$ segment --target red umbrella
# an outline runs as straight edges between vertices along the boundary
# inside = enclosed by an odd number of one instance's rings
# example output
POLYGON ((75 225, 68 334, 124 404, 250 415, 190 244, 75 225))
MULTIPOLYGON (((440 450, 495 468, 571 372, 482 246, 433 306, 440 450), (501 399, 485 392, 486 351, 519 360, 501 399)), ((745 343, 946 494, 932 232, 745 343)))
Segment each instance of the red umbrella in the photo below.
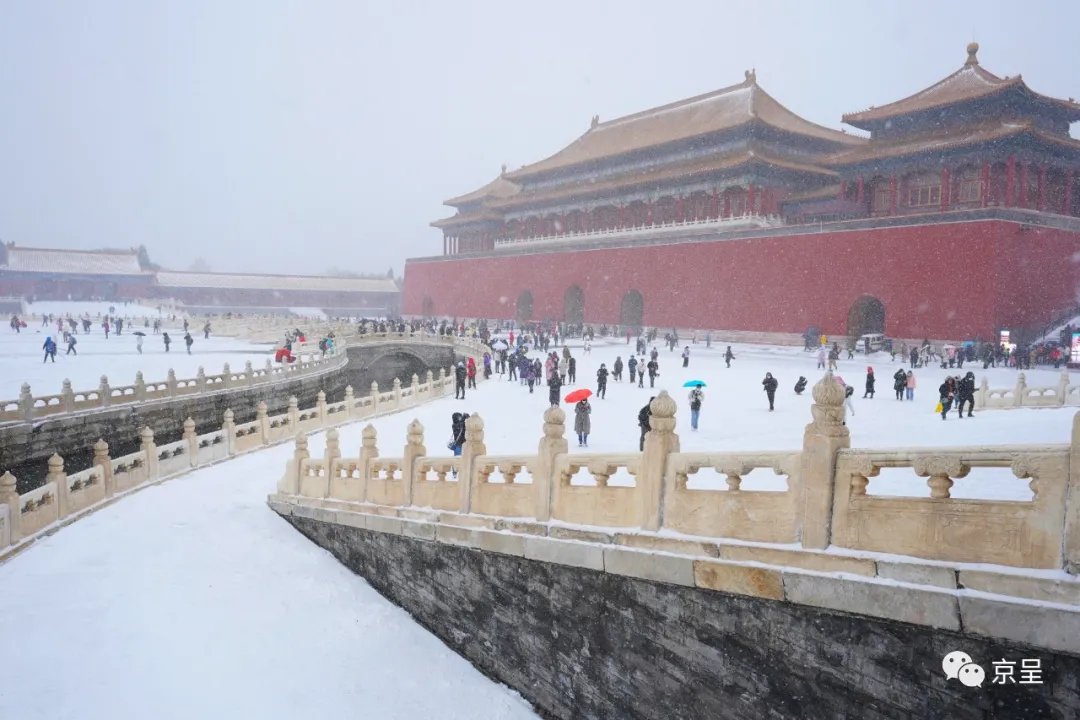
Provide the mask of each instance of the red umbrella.
POLYGON ((587 388, 584 388, 574 391, 565 396, 564 401, 572 404, 588 398, 593 394, 591 390, 587 388))

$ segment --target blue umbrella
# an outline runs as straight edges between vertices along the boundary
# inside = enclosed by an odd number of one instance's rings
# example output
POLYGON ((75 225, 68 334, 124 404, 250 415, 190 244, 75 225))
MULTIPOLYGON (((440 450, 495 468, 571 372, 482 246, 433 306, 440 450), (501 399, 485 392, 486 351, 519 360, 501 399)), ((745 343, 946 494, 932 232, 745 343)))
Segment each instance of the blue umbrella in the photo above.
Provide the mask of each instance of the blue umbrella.
POLYGON ((684 383, 683 387, 696 387, 700 385, 704 387, 708 385, 702 381, 698 380, 691 380, 684 383))

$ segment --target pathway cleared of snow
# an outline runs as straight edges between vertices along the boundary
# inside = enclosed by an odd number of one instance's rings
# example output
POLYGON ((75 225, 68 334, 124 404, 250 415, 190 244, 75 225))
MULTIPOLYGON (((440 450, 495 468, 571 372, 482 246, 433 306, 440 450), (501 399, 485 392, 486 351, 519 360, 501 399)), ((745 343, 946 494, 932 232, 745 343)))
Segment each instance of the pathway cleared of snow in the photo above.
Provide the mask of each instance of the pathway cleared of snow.
POLYGON ((44 539, 0 567, 0 633, 10 659, 0 677, 0 718, 75 720, 352 717, 411 720, 422 719, 534 718, 530 706, 512 691, 489 680, 360 579, 278 517, 264 504, 292 448, 283 446, 229 461, 136 493, 44 539))

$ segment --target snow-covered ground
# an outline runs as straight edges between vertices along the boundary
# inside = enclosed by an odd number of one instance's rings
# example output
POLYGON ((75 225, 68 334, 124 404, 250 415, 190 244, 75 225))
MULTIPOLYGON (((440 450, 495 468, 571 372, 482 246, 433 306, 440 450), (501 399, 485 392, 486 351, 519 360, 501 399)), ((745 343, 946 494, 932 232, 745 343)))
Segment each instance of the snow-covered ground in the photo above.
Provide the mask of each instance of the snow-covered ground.
MULTIPOLYGON (((684 452, 768 450, 800 450, 804 426, 811 421, 812 387, 824 373, 816 369, 816 355, 795 348, 736 345, 731 369, 726 368, 722 358, 726 345, 691 345, 690 366, 682 369, 679 353, 659 348, 660 375, 655 390, 629 385, 627 370, 621 383, 610 380, 606 399, 592 399, 592 429, 587 448, 579 450, 573 431, 573 407, 565 404, 570 452, 636 452, 638 447, 637 413, 657 391, 667 389, 678 402, 677 429, 684 452), (689 427, 688 389, 682 387, 687 380, 703 380, 707 385, 698 432, 689 427), (775 411, 771 413, 761 383, 767 371, 779 379, 775 411), (806 375, 810 385, 800 397, 792 389, 799 375, 806 375)), ((868 363, 864 357, 839 361, 839 375, 855 386, 854 415, 847 418, 853 448, 930 447, 1069 442, 1074 409, 1026 409, 977 411, 974 418, 959 420, 954 410, 945 422, 933 411, 938 399, 937 389, 947 372, 936 368, 915 370, 918 385, 913 402, 894 400, 891 375, 902 365, 877 352, 868 363), (862 400, 867 366, 873 366, 878 377, 876 398, 862 400)), ((490 454, 534 453, 542 433, 542 414, 548 405, 548 387, 542 386, 530 395, 526 387, 495 377, 462 400, 446 399, 375 421, 381 453, 388 456, 401 455, 407 423, 415 416, 424 425, 427 451, 434 455, 446 454, 453 411, 479 412, 485 420, 485 443, 490 454)), ((1030 499, 1027 481, 1016 479, 1008 469, 975 468, 952 488, 952 496, 991 499, 1030 499)), ((616 357, 629 358, 628 346, 620 342, 596 342, 588 355, 572 340, 571 351, 578 360, 577 385, 564 388, 562 394, 582 385, 596 390, 595 374, 602 362, 610 369, 616 357)), ((900 469, 883 471, 868 487, 869 494, 930 495, 925 480, 900 469)), ((761 469, 744 479, 743 489, 784 490, 783 479, 761 469)), ((361 425, 354 425, 341 430, 342 452, 355 457, 359 453, 361 425)), ((1056 385, 1061 371, 1032 370, 1025 373, 1029 386, 1056 385)), ((992 387, 1012 387, 1017 371, 1001 368, 985 371, 992 387)), ((952 373, 974 371, 978 382, 984 374, 980 363, 952 373)), ((312 452, 322 452, 320 441, 312 440, 312 452)), ((710 474, 703 472, 696 476, 701 483, 710 474)), ((617 474, 609 482, 621 482, 617 474)))
MULTIPOLYGON (((74 390, 88 390, 98 387, 101 375, 106 375, 111 385, 128 385, 134 382, 136 372, 141 370, 146 382, 164 380, 170 367, 175 370, 178 378, 194 378, 200 365, 207 374, 219 373, 226 362, 234 370, 242 370, 246 361, 262 367, 273 348, 266 344, 256 344, 235 338, 211 336, 204 340, 201 322, 191 321, 191 331, 194 341, 191 355, 187 355, 183 339, 182 320, 164 323, 163 331, 168 332, 173 342, 166 354, 161 334, 157 335, 140 320, 129 328, 126 323, 122 335, 116 335, 113 329, 106 341, 100 321, 95 320, 89 335, 84 334, 80 325, 74 355, 65 355, 67 348, 57 333, 55 324, 43 328, 40 322, 28 321, 28 327, 16 334, 4 323, 0 330, 0 399, 15 399, 23 382, 28 382, 34 395, 59 394, 64 378, 70 379, 74 390), (56 361, 43 363, 43 345, 47 336, 53 337, 58 346, 56 361), (143 354, 137 352, 135 331, 145 332, 143 354)), ((72 313, 75 318, 88 311, 94 319, 100 308, 107 312, 109 305, 100 303, 38 303, 47 307, 46 312, 72 313)), ((133 317, 143 318, 143 312, 121 307, 116 308, 121 315, 131 310, 133 317)), ((156 310, 145 317, 157 317, 156 310)))
POLYGON ((356 576, 274 514, 264 503, 292 448, 281 446, 190 474, 142 491, 71 525, 0 566, 0 632, 8 659, 0 679, 0 717, 23 720, 232 719, 354 718, 467 720, 535 718, 528 704, 508 689, 492 682, 356 576))
MULTIPOLYGON (((512 692, 489 681, 351 573, 277 517, 264 505, 293 449, 286 444, 205 469, 136 494, 71 525, 0 566, 0 633, 16 653, 0 679, 0 717, 37 718, 277 718, 335 716, 391 718, 531 718, 531 709, 512 692)), ((812 400, 809 391, 799 398, 790 389, 800 373, 816 383, 815 358, 796 349, 736 346, 733 368, 724 368, 721 345, 708 350, 698 344, 685 370, 676 354, 661 350, 661 384, 679 401, 678 426, 683 451, 799 449, 812 400), (708 384, 700 431, 690 432, 684 381, 698 378, 708 384), (760 382, 766 370, 780 379, 776 412, 769 413, 760 382)), ((857 385, 856 416, 848 418, 853 447, 944 446, 1068 441, 1074 409, 1027 409, 978 412, 973 419, 943 421, 932 411, 943 370, 921 370, 915 403, 892 400, 890 375, 898 365, 881 356, 870 361, 879 376, 877 399, 861 399, 866 360, 841 361, 841 374, 857 385)), ((546 387, 531 395, 520 384, 495 379, 460 400, 447 398, 374 421, 383 455, 401 455, 407 423, 416 416, 425 426, 428 452, 445 455, 452 411, 479 412, 485 419, 489 453, 535 453, 547 401, 546 387)), ((637 450, 637 412, 654 391, 612 381, 606 400, 595 400, 589 452, 637 450)), ((954 497, 1026 498, 1027 482, 977 469, 953 488, 954 497)), ((588 356, 575 346, 579 377, 593 387, 596 367, 628 355, 626 345, 597 343, 588 356)), ((903 470, 872 479, 870 493, 929 495, 924 481, 903 470)), ((358 454, 362 422, 340 430, 344 455, 358 454)), ((1000 369, 989 372, 993 386, 1011 385, 1015 371, 1000 369)), ((1054 384, 1058 375, 1051 371, 1028 372, 1030 384, 1054 384)), ((325 435, 311 437, 311 453, 322 454, 325 435)))

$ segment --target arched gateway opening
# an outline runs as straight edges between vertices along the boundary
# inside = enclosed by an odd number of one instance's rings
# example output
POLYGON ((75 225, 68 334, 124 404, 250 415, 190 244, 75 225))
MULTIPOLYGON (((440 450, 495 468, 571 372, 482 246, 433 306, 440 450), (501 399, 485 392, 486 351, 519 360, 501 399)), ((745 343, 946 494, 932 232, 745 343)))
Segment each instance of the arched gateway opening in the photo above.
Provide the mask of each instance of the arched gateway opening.
POLYGON ((625 326, 627 330, 632 330, 636 331, 642 328, 644 303, 642 294, 634 288, 625 293, 621 301, 620 316, 620 325, 625 326))
POLYGON ((425 317, 434 317, 435 313, 435 306, 434 302, 430 296, 424 296, 422 303, 422 309, 421 314, 425 317))
POLYGON ((564 321, 573 325, 580 325, 584 323, 584 317, 585 299, 583 290, 577 285, 573 285, 564 292, 564 321))
POLYGON ((519 294, 516 305, 516 320, 520 323, 528 322, 532 319, 533 311, 533 296, 531 292, 526 290, 519 294))
POLYGON ((885 307, 881 300, 869 295, 860 297, 851 307, 848 316, 848 336, 857 338, 864 334, 885 333, 885 307))

